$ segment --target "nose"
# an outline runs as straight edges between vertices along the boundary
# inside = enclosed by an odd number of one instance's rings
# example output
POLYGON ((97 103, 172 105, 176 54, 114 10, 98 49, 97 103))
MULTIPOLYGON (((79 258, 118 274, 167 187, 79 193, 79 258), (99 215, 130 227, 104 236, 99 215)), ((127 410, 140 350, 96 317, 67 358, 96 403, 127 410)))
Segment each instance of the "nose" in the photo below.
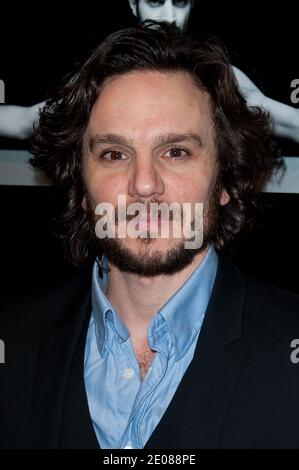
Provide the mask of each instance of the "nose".
POLYGON ((136 161, 131 177, 129 180, 128 190, 128 194, 133 198, 149 198, 163 194, 164 190, 164 186, 163 181, 152 161, 148 161, 144 160, 136 161))
POLYGON ((176 20, 176 15, 175 8, 173 5, 172 0, 166 0, 166 2, 164 3, 162 15, 162 19, 167 22, 175 22, 176 20))

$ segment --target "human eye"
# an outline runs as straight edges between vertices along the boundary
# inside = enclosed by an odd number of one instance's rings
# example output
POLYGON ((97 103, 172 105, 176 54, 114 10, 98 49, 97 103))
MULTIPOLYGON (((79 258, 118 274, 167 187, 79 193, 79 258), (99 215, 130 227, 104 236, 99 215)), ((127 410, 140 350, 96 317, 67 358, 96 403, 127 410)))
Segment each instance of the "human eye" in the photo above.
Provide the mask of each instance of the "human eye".
POLYGON ((182 160, 186 158, 190 155, 190 152, 187 150, 183 148, 179 147, 173 147, 167 151, 164 155, 165 156, 173 160, 182 160))
POLYGON ((147 4, 152 7, 158 7, 162 6, 165 2, 165 0, 147 0, 147 4))
POLYGON ((185 8, 190 2, 190 0, 173 0, 174 7, 175 6, 179 8, 185 8))
POLYGON ((109 149, 111 150, 106 150, 101 153, 100 155, 100 159, 106 161, 113 162, 120 161, 126 159, 121 157, 127 157, 122 152, 115 150, 113 150, 109 149))

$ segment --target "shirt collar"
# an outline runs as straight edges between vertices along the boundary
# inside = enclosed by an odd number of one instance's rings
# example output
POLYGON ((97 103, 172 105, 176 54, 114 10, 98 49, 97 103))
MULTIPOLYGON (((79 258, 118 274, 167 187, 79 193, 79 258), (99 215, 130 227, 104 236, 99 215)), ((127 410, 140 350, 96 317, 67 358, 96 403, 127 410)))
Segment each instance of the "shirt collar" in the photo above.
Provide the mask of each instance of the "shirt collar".
MULTIPOLYGON (((218 264, 218 257, 214 248, 211 244, 204 258, 200 264, 193 272, 184 283, 166 302, 153 318, 149 327, 149 331, 161 323, 161 317, 166 322, 175 349, 176 360, 180 360, 185 354, 194 340, 201 327, 206 309, 208 304, 216 275, 218 264)), ((129 337, 129 332, 120 317, 111 305, 104 292, 108 278, 108 274, 105 269, 107 265, 107 258, 103 255, 101 264, 102 266, 103 277, 101 279, 98 274, 98 266, 97 262, 94 263, 92 280, 92 298, 93 314, 95 322, 97 343, 100 354, 104 355, 108 337, 106 322, 110 320, 117 333, 119 342, 125 342, 129 337)))
POLYGON ((120 317, 113 308, 106 296, 104 292, 108 279, 108 272, 106 271, 107 263, 107 259, 103 254, 101 264, 103 275, 102 279, 98 274, 98 264, 96 260, 93 267, 92 280, 92 306, 96 329, 96 335, 97 343, 100 354, 104 355, 105 348, 108 338, 108 333, 106 325, 106 320, 111 321, 118 335, 119 342, 123 342, 127 340, 129 336, 129 332, 122 321, 120 317))
POLYGON ((186 353, 189 349, 201 327, 210 298, 215 279, 218 266, 218 257, 216 252, 211 244, 204 258, 200 264, 179 288, 166 302, 159 311, 167 324, 173 341, 176 356, 176 360, 180 360, 186 353))

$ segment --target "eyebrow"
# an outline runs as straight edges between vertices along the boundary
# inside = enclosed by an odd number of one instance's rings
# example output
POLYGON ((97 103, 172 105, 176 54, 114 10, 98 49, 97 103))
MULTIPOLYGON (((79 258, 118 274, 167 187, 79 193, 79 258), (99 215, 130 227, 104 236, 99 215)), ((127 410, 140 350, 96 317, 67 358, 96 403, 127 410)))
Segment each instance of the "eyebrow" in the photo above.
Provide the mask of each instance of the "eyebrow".
MULTIPOLYGON (((200 148, 204 145, 200 136, 194 133, 181 134, 179 133, 169 133, 167 134, 161 134, 157 136, 153 139, 153 144, 156 148, 165 145, 172 144, 176 144, 184 142, 189 142, 200 148)), ((96 135, 90 138, 89 143, 89 149, 91 152, 95 151, 97 147, 107 144, 115 145, 119 145, 132 148, 134 145, 134 141, 123 136, 118 134, 106 134, 102 135, 96 135)))
POLYGON ((89 149, 92 153, 98 146, 105 144, 119 145, 123 146, 130 147, 133 145, 133 141, 128 139, 123 136, 116 134, 107 134, 103 135, 96 135, 90 138, 89 143, 89 149))
POLYGON ((177 133, 171 133, 169 134, 162 134, 155 137, 153 142, 156 147, 158 147, 169 144, 177 144, 183 142, 188 142, 194 144, 198 147, 202 147, 204 145, 200 136, 194 133, 181 134, 177 133))

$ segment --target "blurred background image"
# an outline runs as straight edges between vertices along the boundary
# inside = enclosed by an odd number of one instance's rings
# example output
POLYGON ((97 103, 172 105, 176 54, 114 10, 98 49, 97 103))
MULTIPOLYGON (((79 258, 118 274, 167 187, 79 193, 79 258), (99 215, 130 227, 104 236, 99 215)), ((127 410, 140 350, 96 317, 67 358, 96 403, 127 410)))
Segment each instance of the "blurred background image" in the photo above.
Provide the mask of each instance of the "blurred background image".
POLYGON ((195 34, 210 33, 220 38, 228 49, 240 87, 251 105, 262 103, 274 117, 274 137, 285 158, 286 172, 281 180, 275 180, 263 195, 267 208, 255 232, 232 259, 245 272, 261 280, 299 293, 299 113, 299 63, 299 36, 298 19, 299 7, 291 1, 279 2, 221 2, 198 0, 148 0, 130 1, 126 0, 105 0, 97 3, 86 1, 82 5, 72 2, 45 2, 29 7, 27 3, 1 5, 0 56, 0 79, 3 83, 0 110, 0 201, 1 221, 0 244, 0 296, 18 287, 25 287, 77 272, 64 259, 59 241, 51 233, 51 218, 52 190, 45 180, 31 170, 28 164, 28 139, 30 132, 24 123, 38 111, 34 107, 48 98, 65 75, 87 56, 91 50, 109 34, 124 27, 132 26, 149 14, 159 19, 182 21, 181 27, 195 34), (9 116, 9 106, 15 106, 16 115, 9 116), (11 118, 14 129, 8 130, 11 118))

